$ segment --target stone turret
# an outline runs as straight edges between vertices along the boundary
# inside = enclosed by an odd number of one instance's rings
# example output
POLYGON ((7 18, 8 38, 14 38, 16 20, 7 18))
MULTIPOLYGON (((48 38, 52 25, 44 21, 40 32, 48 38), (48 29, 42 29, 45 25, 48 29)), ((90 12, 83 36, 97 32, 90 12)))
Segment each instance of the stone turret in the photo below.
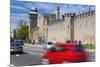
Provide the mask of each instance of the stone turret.
POLYGON ((29 15, 29 21, 30 19, 29 26, 29 39, 31 39, 32 41, 33 31, 33 30, 37 28, 37 18, 38 20, 37 8, 32 7, 30 10, 29 15))
POLYGON ((65 13, 64 18, 65 25, 66 33, 66 40, 69 40, 74 41, 74 21, 75 13, 65 13))
POLYGON ((56 20, 59 20, 60 18, 60 7, 57 7, 56 12, 56 20))

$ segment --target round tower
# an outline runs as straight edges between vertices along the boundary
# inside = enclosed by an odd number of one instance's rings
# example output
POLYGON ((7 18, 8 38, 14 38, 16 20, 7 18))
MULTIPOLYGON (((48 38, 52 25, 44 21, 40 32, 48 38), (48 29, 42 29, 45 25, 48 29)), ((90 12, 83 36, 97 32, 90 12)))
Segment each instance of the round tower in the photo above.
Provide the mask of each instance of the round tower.
POLYGON ((56 20, 59 20, 60 18, 60 7, 57 7, 56 10, 56 20))
POLYGON ((33 31, 36 27, 37 29, 37 21, 38 17, 37 8, 33 7, 30 9, 29 16, 29 39, 33 40, 32 39, 33 35, 33 31))

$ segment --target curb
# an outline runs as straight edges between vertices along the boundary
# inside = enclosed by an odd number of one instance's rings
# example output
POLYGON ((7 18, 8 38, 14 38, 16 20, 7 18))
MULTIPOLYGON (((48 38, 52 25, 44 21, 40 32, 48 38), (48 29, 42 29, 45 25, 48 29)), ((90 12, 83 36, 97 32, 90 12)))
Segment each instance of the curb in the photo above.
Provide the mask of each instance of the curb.
POLYGON ((26 43, 23 45, 31 47, 42 48, 42 45, 39 45, 35 44, 37 45, 27 44, 26 43))

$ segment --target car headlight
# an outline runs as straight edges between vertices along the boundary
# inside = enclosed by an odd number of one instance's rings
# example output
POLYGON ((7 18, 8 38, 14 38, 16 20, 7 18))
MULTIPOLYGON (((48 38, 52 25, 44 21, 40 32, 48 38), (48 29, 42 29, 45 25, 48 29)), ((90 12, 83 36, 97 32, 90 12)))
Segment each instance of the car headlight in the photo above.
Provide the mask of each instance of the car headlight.
POLYGON ((44 59, 44 57, 42 60, 42 64, 49 64, 49 60, 48 59, 44 59))

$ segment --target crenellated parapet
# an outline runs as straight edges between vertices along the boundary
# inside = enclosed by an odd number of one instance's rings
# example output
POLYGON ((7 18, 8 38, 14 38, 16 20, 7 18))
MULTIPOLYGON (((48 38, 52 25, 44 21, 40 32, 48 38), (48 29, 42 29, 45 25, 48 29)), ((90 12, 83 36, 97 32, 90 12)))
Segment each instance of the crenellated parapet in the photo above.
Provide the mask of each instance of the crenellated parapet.
POLYGON ((95 15, 95 11, 89 11, 91 12, 86 12, 79 15, 77 15, 76 14, 75 19, 79 19, 91 16, 95 15))
POLYGON ((73 13, 65 13, 65 15, 63 16, 68 17, 75 16, 77 14, 73 13))
POLYGON ((76 13, 66 13, 63 15, 63 19, 70 17, 74 17, 74 19, 79 19, 91 16, 95 15, 95 11, 88 11, 90 12, 81 13, 83 14, 76 15, 76 13))

